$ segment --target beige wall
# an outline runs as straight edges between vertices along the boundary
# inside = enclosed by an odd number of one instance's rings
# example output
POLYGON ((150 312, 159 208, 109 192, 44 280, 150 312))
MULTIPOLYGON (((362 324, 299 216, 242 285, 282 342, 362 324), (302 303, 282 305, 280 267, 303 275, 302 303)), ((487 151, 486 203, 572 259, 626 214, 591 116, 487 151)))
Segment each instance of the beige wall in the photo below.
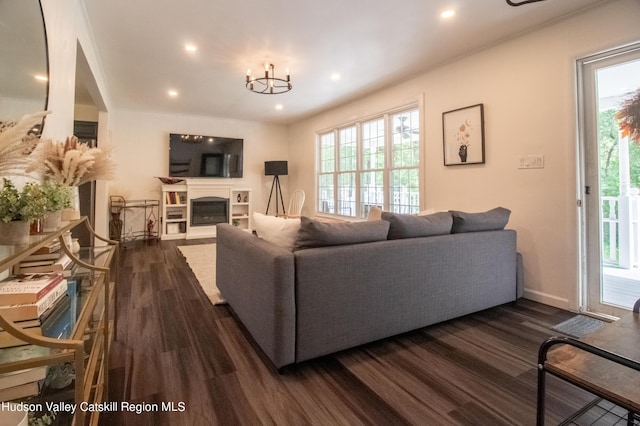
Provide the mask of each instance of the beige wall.
POLYGON ((48 108, 53 112, 47 118, 43 136, 62 140, 73 133, 73 126, 75 107, 75 81, 77 48, 79 43, 84 52, 88 63, 97 85, 106 111, 110 110, 110 103, 105 81, 96 52, 95 45, 82 3, 78 0, 43 0, 42 4, 47 32, 49 52, 50 78, 49 101, 48 108))
MULTIPOLYGON (((111 191, 113 195, 125 195, 131 199, 149 198, 160 199, 160 182, 153 177, 168 175, 169 133, 188 133, 244 139, 244 148, 243 179, 220 180, 231 184, 251 187, 254 191, 252 208, 262 212, 266 206, 272 178, 264 176, 264 161, 275 160, 288 160, 287 127, 248 121, 219 118, 117 110, 110 114, 111 136, 115 150, 114 156, 119 168, 117 180, 111 183, 111 191)), ((288 178, 282 178, 284 197, 288 200, 288 178)))
POLYGON ((526 297, 559 307, 578 309, 578 250, 576 93, 575 63, 577 59, 599 51, 640 40, 640 2, 636 0, 621 0, 511 40, 443 66, 398 85, 293 125, 290 129, 290 159, 295 166, 294 183, 308 193, 305 214, 313 214, 315 192, 314 157, 308 154, 314 151, 316 131, 376 112, 418 100, 424 95, 425 208, 482 211, 501 205, 512 210, 509 227, 518 230, 518 250, 523 253, 525 263, 526 297), (442 157, 442 112, 482 102, 485 107, 486 164, 445 168, 442 157), (517 168, 519 155, 543 154, 545 169, 521 170, 517 168))
MULTIPOLYGON (((42 137, 61 141, 73 134, 73 123, 75 116, 75 88, 76 60, 78 45, 83 49, 101 97, 102 113, 100 113, 99 140, 104 141, 110 140, 107 124, 108 116, 106 112, 110 109, 110 102, 103 73, 96 52, 94 40, 88 26, 88 21, 81 0, 43 0, 42 5, 47 33, 49 54, 50 82, 48 109, 53 112, 47 117, 42 137)), ((98 182, 97 186, 95 227, 97 232, 103 235, 108 235, 108 219, 107 186, 106 182, 98 182)))
MULTIPOLYGON (((306 191, 308 199, 304 214, 312 214, 315 200, 314 149, 316 131, 388 109, 424 100, 424 180, 425 208, 479 211, 502 205, 513 211, 509 226, 518 230, 520 251, 525 255, 526 297, 564 308, 578 308, 578 250, 575 77, 575 60, 586 55, 640 40, 640 0, 620 0, 450 63, 395 86, 297 123, 289 128, 237 120, 111 110, 106 86, 80 0, 45 0, 43 4, 50 49, 51 86, 49 106, 53 113, 47 120, 44 136, 62 139, 71 134, 74 115, 74 81, 77 43, 81 44, 105 104, 100 113, 100 140, 113 143, 119 168, 118 179, 111 187, 128 187, 133 198, 157 197, 159 185, 153 177, 166 174, 168 133, 173 132, 202 133, 245 138, 245 178, 240 182, 256 189, 254 210, 261 210, 266 204, 271 182, 263 173, 263 160, 290 160, 290 177, 283 179, 285 195, 298 186, 306 191), (442 161, 441 112, 478 103, 485 104, 486 165, 444 167, 442 161), (546 168, 539 170, 517 170, 518 156, 526 154, 543 154, 546 168)), ((106 230, 106 185, 101 185, 99 229, 106 230)))
MULTIPOLYGON (((114 148, 114 159, 118 165, 117 180, 109 182, 98 182, 96 206, 96 231, 108 236, 108 193, 125 193, 130 199, 145 198, 159 198, 160 182, 153 177, 167 175, 168 161, 168 133, 199 133, 217 136, 239 137, 245 139, 244 179, 233 179, 234 184, 250 186, 254 189, 254 210, 262 211, 266 206, 272 179, 264 176, 264 160, 288 160, 287 138, 286 127, 239 120, 127 111, 114 111, 110 104, 108 91, 83 6, 79 0, 45 0, 43 5, 50 51, 50 83, 49 108, 52 112, 47 121, 43 137, 63 140, 73 133, 73 119, 99 119, 99 140, 103 143, 110 143, 114 148), (75 105, 75 82, 77 45, 81 46, 101 97, 99 110, 95 108, 75 105)), ((285 196, 288 200, 288 177, 283 177, 282 183, 285 196)))

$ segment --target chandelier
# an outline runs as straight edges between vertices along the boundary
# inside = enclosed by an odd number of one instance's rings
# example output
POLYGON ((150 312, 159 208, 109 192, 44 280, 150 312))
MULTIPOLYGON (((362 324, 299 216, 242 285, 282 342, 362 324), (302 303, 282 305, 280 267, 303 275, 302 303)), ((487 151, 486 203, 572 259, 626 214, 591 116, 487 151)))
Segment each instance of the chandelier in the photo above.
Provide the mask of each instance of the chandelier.
POLYGON ((265 63, 264 77, 255 77, 251 76, 251 70, 247 69, 246 80, 246 87, 253 92, 263 94, 278 94, 287 92, 292 89, 290 78, 289 69, 286 70, 286 76, 284 79, 275 77, 274 65, 270 63, 265 63))
POLYGON ((537 2, 542 1, 546 1, 544 0, 524 0, 518 1, 506 0, 507 4, 511 6, 519 6, 523 5, 537 2))

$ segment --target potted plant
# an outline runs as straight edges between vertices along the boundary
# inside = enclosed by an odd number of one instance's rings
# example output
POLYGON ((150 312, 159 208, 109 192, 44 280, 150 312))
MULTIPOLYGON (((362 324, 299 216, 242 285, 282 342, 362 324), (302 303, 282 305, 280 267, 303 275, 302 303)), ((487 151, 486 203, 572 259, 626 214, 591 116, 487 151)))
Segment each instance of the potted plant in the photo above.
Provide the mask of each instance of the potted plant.
POLYGON ((46 211, 43 223, 43 228, 45 232, 52 232, 58 229, 61 223, 61 212, 62 210, 71 206, 71 188, 60 184, 50 180, 45 180, 41 187, 47 202, 46 211))
POLYGON ((620 109, 616 112, 616 116, 621 134, 622 137, 628 137, 635 142, 640 143, 640 89, 638 89, 628 98, 624 100, 620 109))
POLYGON ((0 190, 0 244, 11 245, 28 243, 29 237, 29 226, 32 221, 42 218, 46 211, 47 201, 40 185, 32 182, 25 184, 24 188, 19 192, 11 180, 3 177, 3 186, 0 190))

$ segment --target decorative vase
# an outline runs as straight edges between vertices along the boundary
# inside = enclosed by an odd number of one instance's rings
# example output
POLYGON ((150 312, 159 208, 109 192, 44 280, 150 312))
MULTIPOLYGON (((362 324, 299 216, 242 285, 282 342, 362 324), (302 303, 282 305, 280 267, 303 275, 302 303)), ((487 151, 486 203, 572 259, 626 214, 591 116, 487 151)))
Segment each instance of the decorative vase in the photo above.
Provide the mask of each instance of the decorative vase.
POLYGON ((112 240, 119 241, 121 240, 123 223, 120 217, 120 213, 111 213, 112 218, 109 224, 109 238, 112 240))
POLYGON ((25 221, 13 221, 6 223, 0 221, 0 244, 5 245, 17 245, 26 244, 29 242, 30 228, 30 223, 25 221))
POLYGON ((461 162, 465 163, 466 161, 467 163, 467 145, 460 145, 459 150, 459 154, 458 152, 461 162))
POLYGON ((77 237, 72 239, 71 252, 74 253, 78 253, 80 250, 80 245, 77 237))
POLYGON ((43 218, 39 218, 34 220, 30 223, 30 235, 35 235, 42 234, 43 232, 43 218))
POLYGON ((53 212, 48 212, 45 216, 43 220, 43 228, 44 232, 53 232, 57 230, 61 225, 61 211, 60 210, 53 212))

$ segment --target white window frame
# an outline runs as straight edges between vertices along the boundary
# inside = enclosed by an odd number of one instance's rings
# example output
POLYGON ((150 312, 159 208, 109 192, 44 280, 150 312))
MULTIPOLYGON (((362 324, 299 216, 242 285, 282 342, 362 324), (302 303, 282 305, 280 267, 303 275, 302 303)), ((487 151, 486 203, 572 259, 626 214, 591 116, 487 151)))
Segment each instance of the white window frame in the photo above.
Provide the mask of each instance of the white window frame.
POLYGON ((316 214, 320 216, 336 217, 347 220, 365 220, 367 212, 363 211, 361 197, 361 173, 371 170, 381 170, 383 174, 383 181, 384 201, 381 207, 386 211, 390 211, 391 198, 390 176, 392 171, 404 169, 418 169, 418 179, 419 203, 417 209, 422 211, 424 204, 424 145, 423 141, 424 127, 422 101, 396 108, 316 132, 316 167, 315 206, 316 214), (419 160, 417 166, 405 167, 391 167, 392 163, 393 128, 392 117, 398 114, 414 111, 418 114, 419 132, 418 136, 419 150, 419 160), (356 169, 352 171, 355 175, 355 211, 353 216, 339 213, 339 199, 338 176, 341 172, 339 168, 340 161, 339 136, 341 130, 350 128, 355 126, 356 136, 356 169), (364 124, 378 119, 383 119, 384 131, 384 167, 380 169, 364 169, 363 164, 363 133, 362 128, 364 124), (321 146, 323 135, 333 135, 334 150, 333 171, 329 172, 322 172, 321 146), (333 187, 333 211, 323 211, 320 198, 321 193, 320 184, 322 175, 332 175, 333 187))

